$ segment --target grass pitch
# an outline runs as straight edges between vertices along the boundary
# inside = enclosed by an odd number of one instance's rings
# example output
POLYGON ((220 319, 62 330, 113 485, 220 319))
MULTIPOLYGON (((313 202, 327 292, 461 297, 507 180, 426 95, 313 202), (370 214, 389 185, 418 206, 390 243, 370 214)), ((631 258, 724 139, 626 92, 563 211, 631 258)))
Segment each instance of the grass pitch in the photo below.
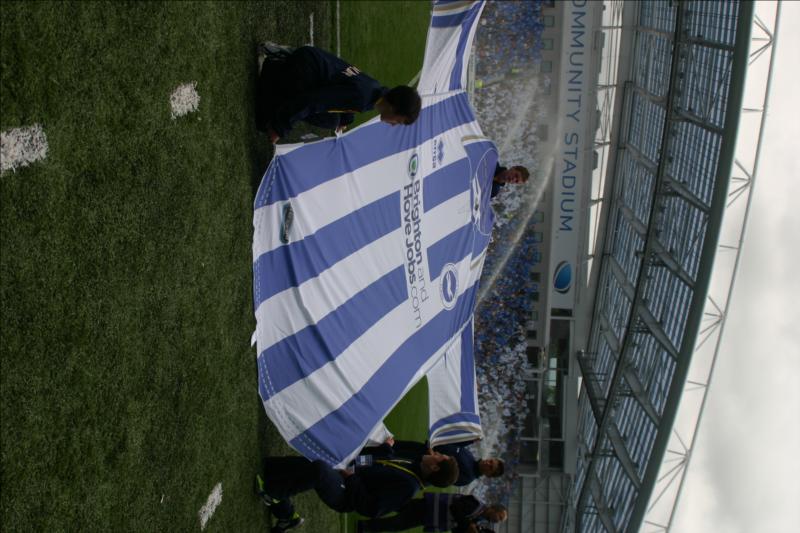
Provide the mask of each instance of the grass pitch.
MULTIPOLYGON (((273 152, 264 137, 255 131, 252 119, 256 44, 265 39, 293 45, 310 42, 309 17, 314 14, 314 44, 336 51, 336 4, 332 2, 5 2, 0 5, 0 129, 41 123, 49 142, 48 159, 0 177, 0 391, 2 451, 1 529, 9 531, 199 531, 198 513, 216 484, 222 482, 222 500, 207 524, 206 531, 268 531, 269 515, 252 494, 252 477, 266 454, 287 454, 288 448, 265 417, 257 395, 254 353, 248 342, 254 328, 251 281, 252 196, 273 152), (168 97, 179 84, 197 82, 199 110, 173 120, 168 97)), ((341 2, 341 54, 388 85, 408 82, 420 68, 429 13, 428 2, 341 2)), ((425 390, 418 389, 388 423, 402 437, 424 437, 425 390)), ((338 531, 340 520, 311 494, 297 499, 309 532, 338 531)))

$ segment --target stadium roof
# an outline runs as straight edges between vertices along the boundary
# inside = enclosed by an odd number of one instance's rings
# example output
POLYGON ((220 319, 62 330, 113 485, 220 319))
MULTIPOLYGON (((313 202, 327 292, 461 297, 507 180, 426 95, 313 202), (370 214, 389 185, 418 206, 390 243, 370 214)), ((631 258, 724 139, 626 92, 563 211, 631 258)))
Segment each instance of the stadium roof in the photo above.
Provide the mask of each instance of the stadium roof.
POLYGON ((747 2, 658 2, 626 3, 622 49, 616 93, 600 103, 614 108, 615 123, 610 134, 604 211, 605 228, 595 252, 597 292, 586 352, 578 356, 583 380, 578 411, 578 464, 571 495, 572 511, 563 523, 565 531, 637 531, 640 527, 664 456, 697 340, 714 262, 733 163, 747 64, 753 5, 747 2))

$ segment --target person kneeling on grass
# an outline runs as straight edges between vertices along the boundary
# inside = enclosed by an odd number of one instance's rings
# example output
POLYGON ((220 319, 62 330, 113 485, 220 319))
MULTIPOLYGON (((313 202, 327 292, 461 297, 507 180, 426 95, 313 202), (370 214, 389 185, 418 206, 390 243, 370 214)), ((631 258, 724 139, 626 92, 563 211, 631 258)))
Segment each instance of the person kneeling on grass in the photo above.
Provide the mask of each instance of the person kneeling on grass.
POLYGON ((379 112, 381 121, 392 126, 400 124, 409 125, 416 121, 421 109, 421 98, 415 89, 407 86, 399 86, 388 89, 353 65, 338 57, 316 47, 306 46, 294 49, 264 42, 259 48, 263 61, 258 79, 256 95, 256 125, 259 130, 265 132, 273 143, 286 135, 296 122, 304 121, 316 126, 341 132, 354 120, 354 114, 374 109, 379 112))
POLYGON ((478 524, 487 522, 492 523, 504 522, 507 518, 507 509, 501 505, 484 505, 472 495, 426 493, 423 498, 417 498, 410 501, 395 515, 390 517, 358 521, 356 533, 377 532, 395 532, 422 526, 426 532, 444 532, 463 533, 477 530, 478 524))
POLYGON ((271 508, 272 514, 278 519, 273 531, 281 533, 303 524, 303 519, 295 510, 290 497, 314 488, 322 502, 337 512, 356 512, 369 517, 379 517, 398 510, 411 500, 417 491, 430 484, 439 487, 449 487, 458 476, 458 467, 454 458, 436 453, 423 455, 417 462, 397 459, 377 460, 370 464, 356 467, 351 471, 338 471, 321 461, 311 461, 303 457, 267 457, 264 477, 256 476, 256 490, 263 502, 271 508))

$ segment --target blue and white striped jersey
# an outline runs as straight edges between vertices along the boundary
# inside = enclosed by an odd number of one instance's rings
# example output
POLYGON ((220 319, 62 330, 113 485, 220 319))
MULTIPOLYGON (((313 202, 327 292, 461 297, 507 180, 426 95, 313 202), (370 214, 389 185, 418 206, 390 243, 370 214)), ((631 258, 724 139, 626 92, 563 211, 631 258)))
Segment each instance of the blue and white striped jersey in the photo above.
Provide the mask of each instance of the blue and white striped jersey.
POLYGON ((257 193, 254 209, 253 280, 259 387, 265 410, 289 444, 308 458, 321 459, 334 466, 346 466, 366 443, 380 438, 383 418, 414 384, 427 374, 430 387, 430 434, 434 444, 480 437, 472 346, 472 313, 493 218, 489 200, 497 154, 494 144, 483 136, 465 93, 466 63, 483 2, 438 2, 434 5, 423 70, 418 87, 424 106, 414 125, 392 127, 375 119, 342 136, 304 145, 279 145, 257 193))

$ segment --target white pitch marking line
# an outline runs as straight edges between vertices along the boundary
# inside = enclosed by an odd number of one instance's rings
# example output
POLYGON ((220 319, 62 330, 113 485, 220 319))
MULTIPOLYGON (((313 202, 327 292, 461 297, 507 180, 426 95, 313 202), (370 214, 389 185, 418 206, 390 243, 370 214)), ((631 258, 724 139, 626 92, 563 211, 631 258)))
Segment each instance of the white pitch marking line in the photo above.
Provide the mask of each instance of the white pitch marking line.
POLYGON ((341 41, 340 34, 340 0, 336 0, 336 55, 340 57, 341 55, 340 45, 341 41))
POLYGON ((9 171, 15 171, 32 163, 46 158, 49 147, 46 136, 40 123, 35 125, 9 129, 0 133, 0 174, 9 171))
POLYGON ((310 34, 310 45, 314 47, 314 14, 313 12, 309 14, 310 34))
POLYGON ((204 530, 208 521, 214 513, 218 505, 221 503, 223 491, 221 481, 214 486, 214 487, 205 504, 198 513, 201 530, 204 530))
POLYGON ((197 110, 199 105, 200 97, 196 90, 197 82, 194 81, 182 84, 175 88, 170 97, 171 111, 172 120, 197 110))

